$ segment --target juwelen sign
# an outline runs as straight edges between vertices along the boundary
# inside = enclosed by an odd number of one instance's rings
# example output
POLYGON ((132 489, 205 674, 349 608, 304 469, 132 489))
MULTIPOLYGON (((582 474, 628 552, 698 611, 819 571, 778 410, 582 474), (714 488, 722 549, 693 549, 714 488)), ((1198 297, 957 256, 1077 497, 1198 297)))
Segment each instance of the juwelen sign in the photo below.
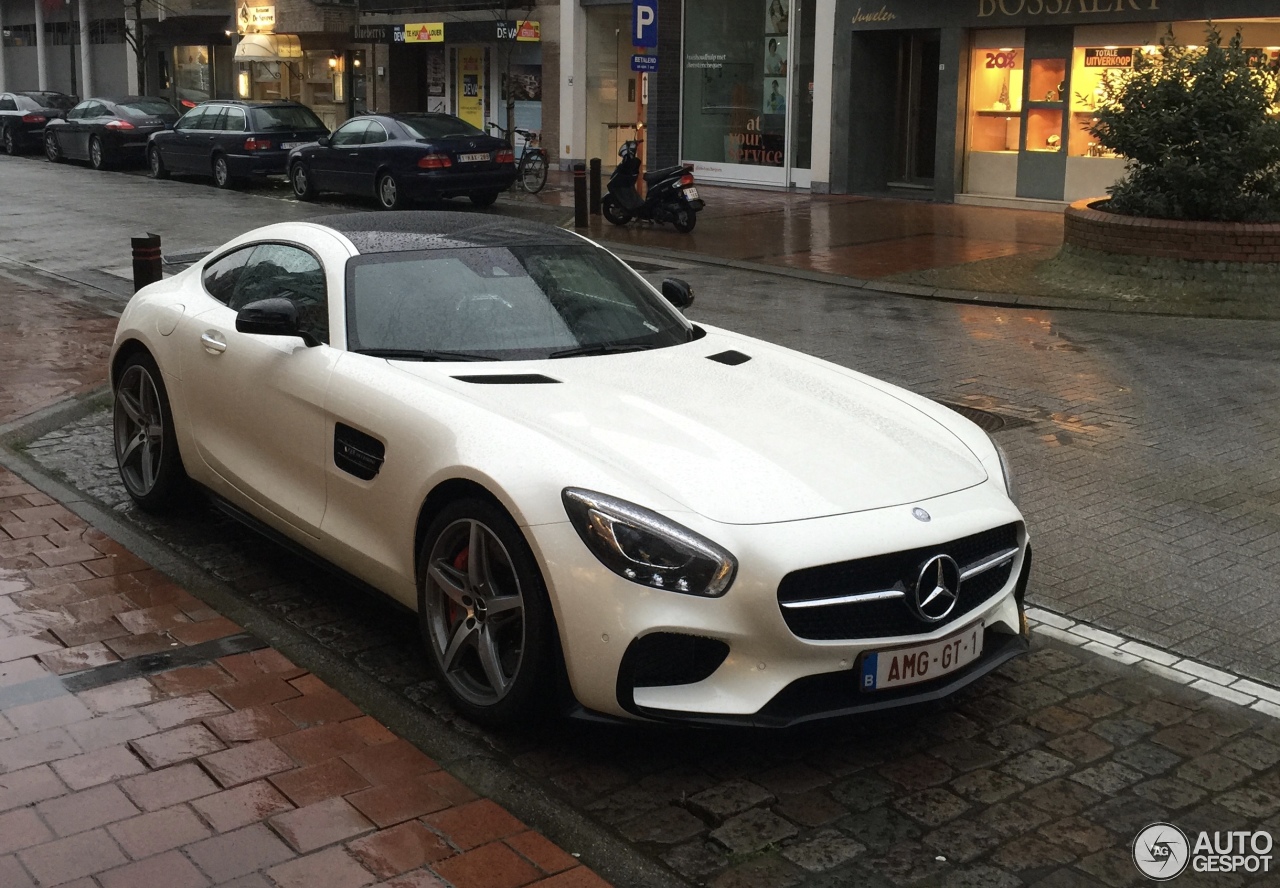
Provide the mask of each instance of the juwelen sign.
POLYGON ((658 0, 633 0, 632 29, 632 44, 639 48, 656 48, 658 44, 658 0))

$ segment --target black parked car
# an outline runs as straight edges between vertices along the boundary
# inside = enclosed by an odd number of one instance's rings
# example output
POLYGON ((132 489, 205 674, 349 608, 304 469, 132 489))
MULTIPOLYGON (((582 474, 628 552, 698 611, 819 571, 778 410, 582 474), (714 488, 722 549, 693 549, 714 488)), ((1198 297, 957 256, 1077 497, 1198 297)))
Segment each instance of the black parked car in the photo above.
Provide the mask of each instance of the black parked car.
POLYGON ((87 159, 95 169, 104 169, 121 162, 139 162, 143 160, 148 139, 152 134, 172 126, 180 115, 165 99, 145 96, 92 98, 80 103, 66 113, 65 118, 50 120, 44 131, 45 154, 51 162, 59 162, 65 159, 87 159))
POLYGON ((478 206, 489 206, 516 179, 515 155, 509 142, 490 136, 461 119, 442 113, 400 113, 388 115, 368 115, 349 119, 330 136, 293 151, 289 159, 289 175, 296 196, 307 201, 323 190, 375 196, 381 208, 400 209, 416 198, 432 200, 466 194, 478 206))
POLYGON ((148 147, 148 166, 152 178, 164 178, 171 172, 211 175, 217 187, 229 188, 247 176, 284 175, 290 151, 301 145, 312 143, 328 134, 328 127, 306 106, 289 101, 257 102, 234 100, 215 100, 200 104, 183 115, 172 130, 154 134, 148 147))
POLYGON ((49 120, 61 117, 77 103, 75 98, 58 92, 42 91, 0 93, 0 144, 8 154, 15 155, 23 151, 41 147, 44 127, 49 120))

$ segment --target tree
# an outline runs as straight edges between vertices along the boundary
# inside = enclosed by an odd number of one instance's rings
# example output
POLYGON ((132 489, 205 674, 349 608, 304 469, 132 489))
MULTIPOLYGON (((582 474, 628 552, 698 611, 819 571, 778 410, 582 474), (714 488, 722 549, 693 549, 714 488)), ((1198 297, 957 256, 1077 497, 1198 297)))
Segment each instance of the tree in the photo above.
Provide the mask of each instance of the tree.
POLYGON ((1266 59, 1245 49, 1239 31, 1225 44, 1218 28, 1209 23, 1204 47, 1179 46, 1170 31, 1154 56, 1136 52, 1132 71, 1114 71, 1103 81, 1098 109, 1088 132, 1104 146, 1130 162, 1126 177, 1110 189, 1109 211, 1132 216, 1199 221, 1280 221, 1280 121, 1276 117, 1275 101, 1280 97, 1280 82, 1266 59))
POLYGON ((124 33, 126 41, 134 53, 139 94, 146 95, 151 93, 147 87, 147 56, 150 50, 150 41, 144 17, 144 6, 150 4, 154 9, 170 11, 168 7, 158 0, 124 0, 127 19, 130 12, 135 26, 132 30, 126 27, 124 33))

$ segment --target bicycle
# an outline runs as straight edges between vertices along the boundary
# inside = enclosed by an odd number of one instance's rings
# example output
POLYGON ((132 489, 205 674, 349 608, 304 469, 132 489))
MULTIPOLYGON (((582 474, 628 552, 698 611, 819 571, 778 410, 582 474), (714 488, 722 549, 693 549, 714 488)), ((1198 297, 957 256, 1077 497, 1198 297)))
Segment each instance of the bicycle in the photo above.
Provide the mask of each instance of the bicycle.
MULTIPOLYGON (((545 150, 539 146, 539 134, 515 127, 514 133, 525 138, 525 145, 517 166, 517 180, 525 191, 531 194, 535 194, 542 190, 547 180, 547 158, 545 150)), ((487 125, 507 138, 508 130, 493 121, 487 125)))

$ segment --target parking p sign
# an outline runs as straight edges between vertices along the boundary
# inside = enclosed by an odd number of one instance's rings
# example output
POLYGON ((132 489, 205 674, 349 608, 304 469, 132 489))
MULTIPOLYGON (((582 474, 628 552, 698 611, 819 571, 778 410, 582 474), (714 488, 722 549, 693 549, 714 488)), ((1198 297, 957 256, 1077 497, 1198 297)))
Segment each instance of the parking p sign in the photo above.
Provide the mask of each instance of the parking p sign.
POLYGON ((658 0, 633 0, 632 33, 632 42, 635 47, 644 48, 653 48, 658 45, 657 24, 657 18, 658 0))

